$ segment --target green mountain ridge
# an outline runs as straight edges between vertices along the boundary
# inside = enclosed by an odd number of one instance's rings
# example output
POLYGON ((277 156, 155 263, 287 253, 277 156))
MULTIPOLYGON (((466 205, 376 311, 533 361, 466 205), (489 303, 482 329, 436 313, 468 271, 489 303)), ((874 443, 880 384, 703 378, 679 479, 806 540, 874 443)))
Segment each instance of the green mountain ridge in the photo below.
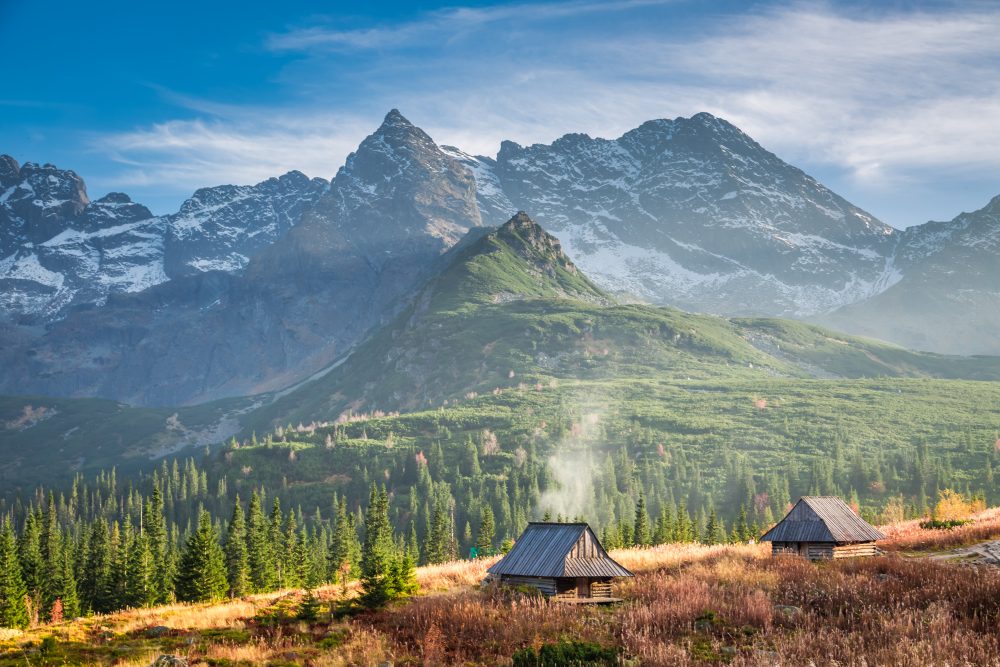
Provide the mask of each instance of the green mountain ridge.
MULTIPOLYGON (((911 352, 893 345, 846 335, 803 323, 772 319, 732 319, 687 313, 676 309, 619 303, 592 283, 563 252, 558 241, 521 213, 496 230, 476 232, 440 258, 440 269, 397 318, 357 347, 351 355, 320 377, 281 392, 176 409, 131 408, 110 401, 8 397, 0 399, 0 452, 8 453, 0 476, 28 484, 75 470, 93 470, 113 465, 148 469, 159 456, 256 432, 263 434, 278 426, 330 422, 363 413, 408 413, 476 403, 474 397, 584 383, 588 393, 620 393, 627 387, 707 384, 724 394, 729 386, 742 402, 755 385, 822 387, 816 380, 836 380, 841 387, 858 378, 1000 379, 1000 357, 964 358, 911 352)), ((940 381, 940 392, 953 385, 940 381)))

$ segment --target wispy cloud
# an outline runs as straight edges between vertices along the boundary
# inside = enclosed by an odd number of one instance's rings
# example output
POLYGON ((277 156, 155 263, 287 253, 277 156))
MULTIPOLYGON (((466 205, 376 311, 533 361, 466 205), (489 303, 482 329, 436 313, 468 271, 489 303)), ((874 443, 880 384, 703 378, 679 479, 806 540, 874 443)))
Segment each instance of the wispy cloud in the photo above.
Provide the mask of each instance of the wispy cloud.
POLYGON ((589 1, 584 0, 558 3, 528 3, 471 8, 457 7, 430 12, 419 20, 401 24, 347 30, 313 26, 270 35, 266 45, 274 51, 306 51, 320 49, 341 50, 399 48, 423 43, 428 39, 444 34, 452 38, 496 24, 512 21, 530 23, 597 13, 624 12, 638 7, 668 4, 669 0, 631 0, 589 1))
POLYGON ((240 114, 222 119, 171 121, 138 130, 97 138, 94 143, 123 168, 115 179, 122 185, 144 186, 169 184, 189 191, 199 187, 221 183, 253 183, 296 169, 313 176, 331 178, 344 158, 370 130, 370 121, 331 115, 284 115, 264 110, 243 110, 240 114))
POLYGON ((292 59, 279 79, 287 92, 279 104, 250 109, 173 97, 203 119, 170 122, 100 139, 136 178, 160 180, 169 176, 184 184, 257 180, 291 168, 329 177, 387 109, 396 106, 439 141, 473 152, 493 153, 505 137, 524 143, 551 140, 570 130, 614 137, 649 118, 688 115, 705 110, 727 118, 781 156, 802 166, 840 170, 862 188, 929 180, 944 172, 980 171, 1000 175, 1000 7, 988 4, 937 6, 932 10, 846 8, 825 4, 774 5, 739 13, 698 14, 656 1, 605 2, 593 1, 452 9, 429 13, 412 22, 344 30, 319 24, 270 36, 265 44, 275 55, 292 59))

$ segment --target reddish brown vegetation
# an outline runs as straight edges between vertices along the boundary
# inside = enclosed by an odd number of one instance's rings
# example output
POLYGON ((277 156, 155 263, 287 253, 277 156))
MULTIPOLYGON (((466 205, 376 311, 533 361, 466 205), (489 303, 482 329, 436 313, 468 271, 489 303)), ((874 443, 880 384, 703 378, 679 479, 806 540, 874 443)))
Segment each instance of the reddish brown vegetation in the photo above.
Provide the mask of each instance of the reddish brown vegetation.
POLYGON ((644 665, 702 665, 725 660, 734 665, 1000 665, 1000 571, 991 568, 978 570, 924 559, 882 558, 814 564, 793 557, 770 559, 754 548, 716 548, 681 560, 668 557, 665 564, 641 572, 617 589, 627 602, 612 608, 591 608, 561 605, 490 591, 424 597, 375 615, 368 621, 376 632, 384 636, 397 659, 452 664, 502 664, 516 649, 569 638, 621 647, 624 656, 644 665))
POLYGON ((881 528, 889 539, 879 545, 890 551, 905 551, 954 548, 991 540, 1000 539, 1000 508, 993 508, 974 515, 970 523, 950 529, 925 529, 920 527, 921 520, 908 521, 881 528))

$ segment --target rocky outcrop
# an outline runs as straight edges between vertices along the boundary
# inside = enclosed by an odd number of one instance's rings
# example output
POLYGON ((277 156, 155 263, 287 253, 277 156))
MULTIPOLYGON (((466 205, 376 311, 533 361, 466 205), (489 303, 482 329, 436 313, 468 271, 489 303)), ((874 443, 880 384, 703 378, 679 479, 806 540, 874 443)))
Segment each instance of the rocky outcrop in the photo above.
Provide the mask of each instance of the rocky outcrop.
MULTIPOLYGON (((179 262, 176 276, 140 292, 111 294, 101 308, 74 309, 26 348, 11 351, 2 361, 6 370, 0 390, 7 392, 106 397, 146 405, 183 404, 286 387, 348 351, 367 331, 393 314, 418 287, 437 258, 473 227, 480 226, 474 179, 467 169, 439 149, 429 137, 394 110, 379 129, 364 141, 298 224, 249 259, 242 271, 190 271, 193 261, 179 262)), ((181 213, 194 217, 197 210, 217 210, 204 192, 181 213)), ((293 175, 293 182, 313 185, 293 175)))

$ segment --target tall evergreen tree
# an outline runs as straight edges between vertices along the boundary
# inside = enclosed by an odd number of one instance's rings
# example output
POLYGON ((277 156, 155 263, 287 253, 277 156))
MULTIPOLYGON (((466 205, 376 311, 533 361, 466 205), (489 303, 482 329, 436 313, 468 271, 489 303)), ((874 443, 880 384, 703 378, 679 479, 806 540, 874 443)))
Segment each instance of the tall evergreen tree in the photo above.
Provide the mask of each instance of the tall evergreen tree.
POLYGON ((80 616, 81 610, 76 578, 74 568, 74 561, 72 547, 67 539, 63 543, 62 566, 62 573, 60 579, 61 588, 54 593, 56 599, 61 601, 63 608, 63 617, 68 620, 80 616))
POLYGON ((156 603, 156 594, 154 561, 149 542, 148 534, 136 534, 130 539, 131 543, 126 554, 127 582, 125 593, 125 600, 127 605, 133 607, 151 606, 156 603))
POLYGON ((645 503, 644 496, 640 493, 635 509, 634 523, 632 531, 634 546, 649 546, 652 541, 649 524, 650 522, 645 503))
POLYGON ((254 592, 264 592, 272 589, 275 584, 275 575, 272 560, 272 546, 269 534, 269 526, 263 511, 261 500, 255 489, 251 496, 248 511, 247 554, 251 587, 254 592))
POLYGON ((104 519, 97 519, 92 525, 90 532, 89 549, 81 583, 81 603, 85 611, 104 613, 114 610, 112 578, 113 549, 107 523, 104 519))
POLYGON ((228 591, 230 597, 242 597, 250 592, 251 588, 249 563, 247 551, 247 527, 239 496, 236 496, 232 517, 229 523, 225 549, 225 555, 227 571, 228 591))
MULTIPOLYGON (((174 583, 173 579, 174 571, 170 545, 168 543, 168 535, 166 519, 164 515, 164 505, 159 483, 154 485, 153 490, 144 512, 143 519, 143 532, 146 536, 152 560, 151 600, 153 604, 167 604, 173 599, 174 591, 174 583)), ((169 475, 164 477, 169 481, 169 475)))
POLYGON ((329 550, 329 577, 331 581, 340 581, 345 573, 349 573, 358 566, 356 557, 357 551, 357 533, 352 514, 347 513, 346 499, 342 495, 337 503, 334 521, 334 531, 329 550))
POLYGON ((388 513, 388 498, 384 489, 379 489, 373 485, 365 518, 365 535, 361 559, 361 602, 369 608, 376 608, 383 605, 393 597, 394 587, 391 575, 391 570, 394 564, 394 543, 388 513))
POLYGON ((41 518, 37 511, 28 511, 18 543, 18 551, 23 579, 30 601, 29 613, 36 615, 39 610, 39 606, 43 604, 45 570, 41 547, 41 518))
POLYGON ((493 543, 495 536, 494 516, 492 509, 488 503, 483 503, 481 514, 481 518, 476 540, 476 545, 477 551, 480 556, 487 556, 492 553, 493 543))
POLYGON ((203 510, 200 515, 197 530, 190 535, 180 561, 177 580, 177 599, 191 602, 219 600, 224 596, 228 587, 224 555, 218 541, 218 537, 209 512, 203 510))
POLYGON ((29 623, 29 616, 25 601, 27 590, 22 575, 16 542, 9 520, 5 519, 0 527, 0 627, 9 628, 26 628, 29 623))

